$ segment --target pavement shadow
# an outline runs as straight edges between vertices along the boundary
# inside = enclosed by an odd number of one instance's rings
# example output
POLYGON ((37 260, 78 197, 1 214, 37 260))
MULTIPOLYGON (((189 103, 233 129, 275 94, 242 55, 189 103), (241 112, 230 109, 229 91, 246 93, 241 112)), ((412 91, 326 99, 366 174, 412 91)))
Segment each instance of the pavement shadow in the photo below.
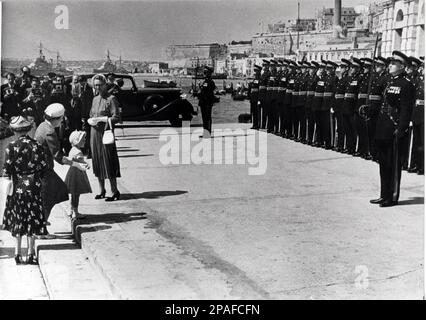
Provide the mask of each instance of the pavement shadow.
MULTIPOLYGON (((103 223, 108 224, 121 223, 138 220, 146 219, 146 213, 108 213, 102 214, 84 215, 85 218, 74 221, 74 225, 81 225, 79 226, 87 225, 103 223)), ((111 228, 110 226, 101 226, 96 226, 99 231, 99 227, 103 230, 111 228)))
POLYGON ((80 249, 79 246, 74 243, 53 243, 43 244, 39 243, 37 246, 37 250, 75 250, 80 249))
POLYGON ((169 196, 174 196, 183 194, 188 193, 188 191, 178 190, 174 191, 151 191, 140 193, 129 193, 121 194, 120 196, 120 200, 125 200, 144 199, 156 199, 169 196))
MULTIPOLYGON (((3 259, 9 259, 14 257, 15 255, 15 248, 13 247, 3 247, 1 248, 0 249, 0 260, 3 259)), ((21 251, 24 252, 24 251, 25 250, 21 251)))
POLYGON ((420 204, 424 204, 424 197, 412 197, 407 200, 398 201, 398 204, 401 205, 411 205, 420 204))
POLYGON ((121 150, 119 149, 116 151, 121 152, 135 152, 140 150, 141 149, 128 148, 125 150, 121 150))

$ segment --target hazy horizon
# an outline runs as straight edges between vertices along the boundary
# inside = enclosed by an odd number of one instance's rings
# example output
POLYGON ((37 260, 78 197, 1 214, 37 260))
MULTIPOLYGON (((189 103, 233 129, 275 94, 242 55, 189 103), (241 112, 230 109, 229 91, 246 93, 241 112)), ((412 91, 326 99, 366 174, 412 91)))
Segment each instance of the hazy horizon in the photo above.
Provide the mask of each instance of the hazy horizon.
MULTIPOLYGON (((38 48, 40 40, 49 51, 44 52, 47 58, 55 58, 57 49, 64 60, 102 60, 109 48, 114 60, 121 54, 123 60, 164 60, 164 49, 171 44, 219 43, 228 43, 232 41, 250 40, 255 33, 266 31, 268 24, 295 18, 297 17, 297 1, 289 0, 251 0, 245 1, 237 0, 223 1, 205 0, 191 1, 187 0, 149 1, 67 1, 63 2, 49 1, 8 1, 2 2, 2 58, 33 59, 38 56, 38 48), (69 10, 69 30, 59 30, 54 27, 54 21, 57 16, 54 11, 57 5, 66 5, 69 10)), ((316 9, 334 6, 334 0, 300 0, 300 18, 314 18, 316 9)), ((341 4, 345 7, 374 3, 374 0, 343 0, 341 4)))

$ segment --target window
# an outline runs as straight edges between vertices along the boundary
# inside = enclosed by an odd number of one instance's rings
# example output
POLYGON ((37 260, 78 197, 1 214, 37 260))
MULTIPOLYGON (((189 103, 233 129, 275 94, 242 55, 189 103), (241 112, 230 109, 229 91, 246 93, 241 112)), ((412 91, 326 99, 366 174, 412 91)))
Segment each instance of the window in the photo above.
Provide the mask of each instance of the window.
POLYGON ((400 9, 397 14, 396 18, 396 22, 403 21, 404 17, 402 10, 400 9))

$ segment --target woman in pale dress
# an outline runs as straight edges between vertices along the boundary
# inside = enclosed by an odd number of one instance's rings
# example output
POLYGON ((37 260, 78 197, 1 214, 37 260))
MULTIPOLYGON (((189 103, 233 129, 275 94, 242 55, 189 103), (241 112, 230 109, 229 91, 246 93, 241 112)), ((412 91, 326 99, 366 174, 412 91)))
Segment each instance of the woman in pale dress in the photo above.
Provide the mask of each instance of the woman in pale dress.
POLYGON ((105 198, 106 193, 105 186, 105 179, 109 179, 111 188, 112 196, 106 197, 105 201, 112 201, 119 200, 120 194, 117 188, 117 178, 121 177, 119 160, 115 143, 104 145, 102 139, 106 124, 109 122, 113 125, 119 121, 119 103, 116 97, 107 92, 106 79, 103 75, 99 74, 93 77, 92 82, 95 94, 90 112, 90 117, 87 122, 91 125, 90 143, 92 155, 92 163, 93 171, 99 182, 100 194, 96 195, 94 199, 100 199, 105 198))

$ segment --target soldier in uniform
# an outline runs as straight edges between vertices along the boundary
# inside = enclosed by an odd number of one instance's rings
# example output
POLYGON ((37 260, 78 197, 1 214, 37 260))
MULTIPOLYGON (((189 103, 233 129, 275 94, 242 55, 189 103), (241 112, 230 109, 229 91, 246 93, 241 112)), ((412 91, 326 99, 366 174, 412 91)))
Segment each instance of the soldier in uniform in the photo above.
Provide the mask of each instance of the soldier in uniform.
POLYGON ((196 95, 199 100, 199 106, 201 110, 204 132, 203 138, 207 138, 210 137, 212 128, 212 108, 215 101, 214 93, 216 89, 216 86, 212 78, 213 69, 205 65, 204 70, 204 74, 205 78, 203 82, 202 82, 200 86, 200 91, 196 95))
POLYGON ((416 78, 413 79, 413 83, 415 87, 416 91, 416 97, 415 104, 412 115, 411 119, 413 127, 412 126, 413 140, 412 147, 411 160, 409 172, 417 172, 417 174, 424 174, 424 69, 423 62, 415 58, 411 57, 411 63, 418 65, 418 70, 416 70, 416 78))
POLYGON ((251 129, 255 129, 255 130, 259 129, 258 105, 259 91, 259 87, 260 75, 262 67, 258 66, 259 65, 254 65, 254 78, 253 80, 249 85, 250 109, 252 118, 252 124, 253 124, 251 129))
POLYGON ((346 139, 346 148, 344 152, 355 156, 356 144, 356 129, 354 121, 355 120, 354 115, 356 111, 357 98, 358 94, 359 88, 360 71, 362 67, 362 63, 358 58, 353 58, 351 62, 351 68, 349 69, 349 73, 347 85, 345 89, 345 95, 343 104, 342 109, 343 118, 343 122, 346 139))
POLYGON ((299 86, 296 109, 297 122, 296 123, 296 130, 299 126, 299 139, 297 140, 304 144, 305 144, 307 140, 306 135, 306 113, 305 108, 307 96, 307 89, 309 77, 309 71, 311 64, 304 60, 301 64, 301 72, 300 76, 298 80, 299 86))
POLYGON ((287 77, 287 71, 288 71, 286 67, 288 65, 286 61, 280 60, 281 69, 279 74, 278 75, 278 89, 277 104, 278 112, 279 120, 278 118, 279 126, 279 134, 282 138, 283 137, 285 133, 284 120, 284 106, 285 94, 287 82, 286 75, 287 77))
POLYGON ((377 57, 374 62, 375 62, 375 70, 372 76, 371 89, 369 97, 368 115, 369 119, 367 123, 368 132, 370 145, 369 146, 370 153, 374 161, 378 161, 377 153, 374 139, 376 127, 377 120, 383 99, 382 95, 387 83, 389 77, 386 71, 387 65, 387 60, 382 57, 377 57))
POLYGON ((317 147, 321 146, 322 137, 321 136, 321 122, 320 124, 321 115, 320 117, 322 103, 323 101, 325 85, 325 71, 326 65, 323 59, 319 65, 319 68, 317 72, 317 82, 316 82, 314 95, 312 103, 312 111, 314 116, 315 128, 315 133, 313 146, 317 147))
POLYGON ((284 137, 289 139, 293 138, 292 125, 292 102, 293 92, 295 81, 296 72, 295 70, 297 65, 294 61, 288 60, 287 61, 289 68, 289 70, 286 77, 287 83, 286 91, 284 101, 284 120, 285 132, 284 137))
POLYGON ((333 131, 337 137, 335 140, 336 144, 333 149, 338 152, 343 152, 344 148, 345 140, 345 134, 343 122, 342 106, 343 104, 345 94, 345 90, 348 84, 348 70, 351 65, 350 61, 346 59, 341 59, 341 62, 336 70, 336 74, 338 78, 336 85, 334 98, 332 110, 335 116, 335 127, 333 131))
POLYGON ((7 83, 2 85, 1 86, 1 99, 2 105, 0 117, 9 122, 11 117, 18 116, 20 112, 18 105, 20 96, 18 86, 15 75, 12 73, 7 73, 7 83))
POLYGON ((260 82, 259 87, 259 99, 260 111, 259 113, 261 125, 260 126, 261 129, 265 129, 266 127, 267 113, 267 87, 270 75, 269 68, 269 61, 264 59, 263 60, 263 70, 262 70, 260 82))
POLYGON ((316 74, 319 67, 318 63, 314 61, 311 61, 309 69, 309 73, 307 77, 306 88, 307 92, 306 96, 305 109, 305 115, 307 122, 306 129, 307 127, 307 144, 312 145, 313 143, 313 137, 314 133, 315 125, 314 117, 312 109, 312 104, 315 92, 317 81, 317 76, 316 74))
POLYGON ((335 69, 337 66, 337 64, 331 61, 326 61, 326 74, 324 80, 324 91, 323 100, 320 109, 320 138, 319 142, 324 149, 331 149, 332 147, 331 124, 330 126, 331 119, 330 114, 331 107, 333 102, 337 79, 335 73, 335 69))
POLYGON ((403 146, 407 138, 408 128, 415 99, 415 87, 407 78, 404 68, 409 62, 408 57, 404 54, 398 51, 393 51, 390 63, 390 73, 391 77, 384 91, 384 100, 377 121, 375 137, 379 160, 380 172, 380 198, 369 201, 372 203, 378 204, 382 207, 389 207, 397 204, 399 197, 402 162, 403 150, 398 146, 403 146))
POLYGON ((277 132, 276 123, 278 119, 277 112, 278 114, 277 105, 277 99, 276 99, 278 92, 277 66, 277 61, 271 59, 270 64, 270 75, 267 88, 267 93, 266 91, 267 97, 267 133, 273 133, 277 132))
POLYGON ((368 95, 368 89, 372 68, 373 60, 369 58, 363 58, 359 60, 363 61, 363 71, 359 79, 359 89, 357 102, 355 116, 355 124, 357 129, 358 137, 358 149, 355 156, 360 156, 365 159, 372 159, 369 150, 368 132, 366 121, 363 116, 360 112, 360 107, 366 104, 368 95))
POLYGON ((297 108, 300 106, 298 105, 299 99, 299 95, 300 87, 303 81, 302 76, 303 78, 302 69, 302 65, 299 61, 299 63, 297 63, 295 69, 296 73, 294 77, 294 82, 292 95, 291 110, 291 117, 292 121, 291 125, 292 137, 295 141, 298 141, 299 137, 299 132, 297 108))

